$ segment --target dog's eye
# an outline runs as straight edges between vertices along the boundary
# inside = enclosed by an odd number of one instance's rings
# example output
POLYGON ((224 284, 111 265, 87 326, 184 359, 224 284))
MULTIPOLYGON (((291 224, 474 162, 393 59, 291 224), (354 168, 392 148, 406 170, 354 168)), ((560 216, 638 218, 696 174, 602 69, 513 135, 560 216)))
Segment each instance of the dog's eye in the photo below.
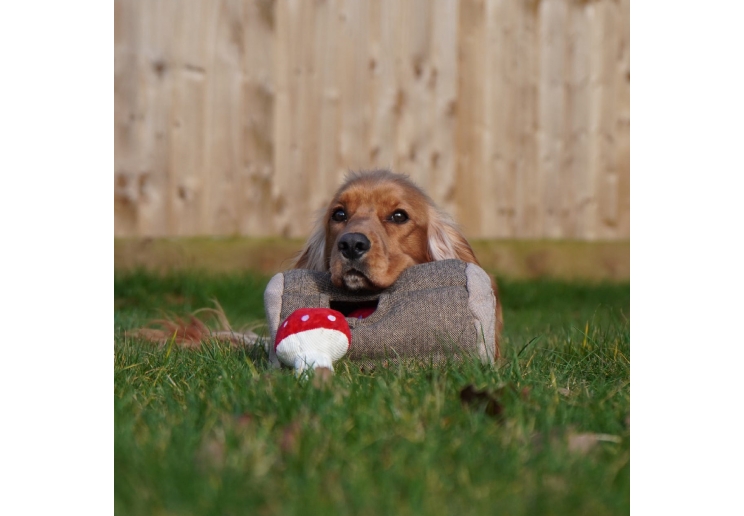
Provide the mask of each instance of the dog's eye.
POLYGON ((400 224, 406 222, 409 218, 406 212, 402 210, 396 210, 391 216, 389 220, 390 220, 395 223, 400 224))
POLYGON ((347 220, 347 217, 344 209, 342 208, 337 208, 339 209, 334 210, 331 216, 331 219, 337 222, 343 222, 347 220))

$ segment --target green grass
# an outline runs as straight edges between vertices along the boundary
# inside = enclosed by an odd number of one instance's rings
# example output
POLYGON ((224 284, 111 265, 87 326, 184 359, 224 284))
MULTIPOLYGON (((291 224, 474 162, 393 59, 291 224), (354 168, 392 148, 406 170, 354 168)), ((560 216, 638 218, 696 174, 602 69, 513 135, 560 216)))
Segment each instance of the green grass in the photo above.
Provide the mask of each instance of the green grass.
POLYGON ((262 350, 243 351, 212 343, 197 351, 155 347, 123 337, 123 331, 166 313, 184 314, 218 300, 235 327, 263 319, 262 294, 268 278, 242 273, 214 275, 185 272, 163 276, 136 272, 115 275, 115 509, 118 514, 505 514, 621 514, 629 512, 629 284, 586 285, 544 281, 500 282, 505 318, 504 345, 506 359, 495 368, 469 362, 436 367, 398 367, 365 373, 342 359, 330 384, 297 380, 289 370, 271 370, 262 350), (468 384, 486 392, 481 403, 463 404, 460 393, 468 384), (585 451, 573 449, 582 438, 594 446, 585 451), (489 416, 488 402, 500 408, 500 417, 489 416))

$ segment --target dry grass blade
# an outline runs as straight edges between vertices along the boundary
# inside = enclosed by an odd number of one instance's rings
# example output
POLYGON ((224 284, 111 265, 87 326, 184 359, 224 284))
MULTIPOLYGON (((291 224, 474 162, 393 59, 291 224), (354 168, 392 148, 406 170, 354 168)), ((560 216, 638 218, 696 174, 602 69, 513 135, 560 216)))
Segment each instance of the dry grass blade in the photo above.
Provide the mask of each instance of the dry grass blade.
POLYGON ((216 299, 212 299, 212 302, 215 304, 216 308, 207 308, 207 307, 199 309, 193 312, 193 316, 203 312, 209 313, 215 317, 219 323, 220 330, 232 332, 232 328, 224 312, 224 310, 220 304, 216 299))
POLYGON ((568 450, 575 453, 584 454, 588 453, 591 450, 600 442, 610 442, 617 443, 621 442, 621 438, 618 436, 606 434, 588 433, 570 433, 568 436, 568 450))

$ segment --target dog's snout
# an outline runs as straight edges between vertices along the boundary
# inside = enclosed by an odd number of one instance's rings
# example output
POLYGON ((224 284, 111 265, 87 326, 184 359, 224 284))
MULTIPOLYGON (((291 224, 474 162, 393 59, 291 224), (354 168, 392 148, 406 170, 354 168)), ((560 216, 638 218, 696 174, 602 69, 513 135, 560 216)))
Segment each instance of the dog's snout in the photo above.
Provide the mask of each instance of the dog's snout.
POLYGON ((338 249, 344 257, 350 260, 356 260, 363 256, 371 248, 371 242, 363 233, 347 233, 341 237, 338 243, 338 249))

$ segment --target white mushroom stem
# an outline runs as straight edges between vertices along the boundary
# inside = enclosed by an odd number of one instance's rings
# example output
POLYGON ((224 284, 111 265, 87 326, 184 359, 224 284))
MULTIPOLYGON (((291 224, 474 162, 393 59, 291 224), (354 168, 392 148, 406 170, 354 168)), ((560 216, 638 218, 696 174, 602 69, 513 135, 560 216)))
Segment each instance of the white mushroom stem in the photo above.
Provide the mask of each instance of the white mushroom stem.
POLYGON ((316 350, 307 350, 300 353, 295 356, 293 366, 297 374, 301 374, 309 367, 316 369, 320 367, 324 367, 333 371, 333 363, 332 359, 329 355, 316 350))
POLYGON ((327 328, 315 328, 291 334, 281 340, 276 348, 276 355, 282 363, 294 367, 298 375, 310 367, 314 368, 323 367, 333 370, 332 363, 344 356, 349 346, 349 340, 343 332, 327 328))

